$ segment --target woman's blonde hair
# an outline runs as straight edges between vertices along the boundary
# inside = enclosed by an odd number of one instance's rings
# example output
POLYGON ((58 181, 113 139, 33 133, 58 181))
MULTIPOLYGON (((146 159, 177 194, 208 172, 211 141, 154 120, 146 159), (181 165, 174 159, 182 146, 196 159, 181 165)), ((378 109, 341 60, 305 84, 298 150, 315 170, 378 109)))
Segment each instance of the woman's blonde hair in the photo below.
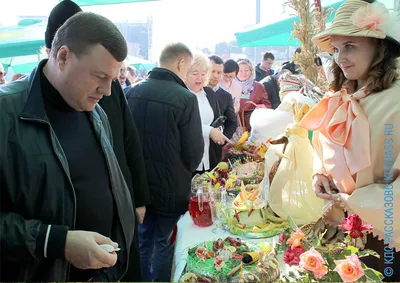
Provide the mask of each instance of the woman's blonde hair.
MULTIPOLYGON (((373 61, 372 61, 368 75, 368 79, 365 85, 365 92, 369 94, 379 92, 386 89, 390 88, 393 82, 395 82, 399 77, 399 73, 397 70, 398 64, 397 59, 390 51, 387 45, 387 41, 376 39, 377 43, 377 51, 373 61)), ((332 69, 333 79, 329 86, 329 90, 335 92, 341 90, 341 89, 346 81, 347 80, 343 72, 337 63, 333 59, 332 64, 332 69)))
POLYGON ((238 62, 239 68, 241 64, 245 64, 248 65, 251 73, 251 76, 252 74, 254 78, 255 76, 255 71, 254 67, 252 63, 249 59, 245 58, 243 59, 238 59, 237 64, 238 62))
POLYGON ((203 54, 199 53, 193 55, 193 62, 189 70, 189 72, 190 72, 195 69, 199 68, 204 68, 206 71, 206 80, 205 85, 207 85, 212 71, 212 66, 211 62, 209 58, 203 54))

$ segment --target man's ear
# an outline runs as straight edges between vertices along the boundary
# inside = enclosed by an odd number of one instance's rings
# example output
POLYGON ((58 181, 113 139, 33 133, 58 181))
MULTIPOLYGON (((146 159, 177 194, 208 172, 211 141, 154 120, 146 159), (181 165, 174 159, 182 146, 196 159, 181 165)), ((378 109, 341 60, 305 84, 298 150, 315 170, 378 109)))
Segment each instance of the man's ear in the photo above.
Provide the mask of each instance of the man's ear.
POLYGON ((59 49, 57 53, 57 58, 56 56, 58 66, 61 71, 64 70, 66 64, 70 57, 71 53, 70 49, 66 46, 64 45, 59 49))
POLYGON ((183 58, 182 58, 178 61, 177 70, 180 72, 183 67, 184 67, 185 63, 185 59, 183 58))

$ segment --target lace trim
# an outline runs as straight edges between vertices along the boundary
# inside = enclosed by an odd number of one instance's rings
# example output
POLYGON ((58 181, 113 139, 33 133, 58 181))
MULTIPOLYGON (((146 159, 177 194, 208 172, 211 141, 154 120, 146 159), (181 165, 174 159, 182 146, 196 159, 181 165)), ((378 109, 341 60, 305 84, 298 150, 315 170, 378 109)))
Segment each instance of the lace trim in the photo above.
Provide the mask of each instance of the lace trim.
POLYGON ((316 171, 312 174, 311 179, 315 179, 313 178, 317 175, 323 175, 327 177, 329 179, 330 179, 330 175, 323 169, 321 169, 316 171))

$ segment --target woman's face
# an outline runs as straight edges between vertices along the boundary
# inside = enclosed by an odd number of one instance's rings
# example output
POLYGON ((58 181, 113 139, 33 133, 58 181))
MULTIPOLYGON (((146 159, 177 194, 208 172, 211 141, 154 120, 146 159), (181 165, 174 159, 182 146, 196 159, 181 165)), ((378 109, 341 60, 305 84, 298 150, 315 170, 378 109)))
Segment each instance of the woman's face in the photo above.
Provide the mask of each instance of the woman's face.
POLYGON ((190 90, 197 92, 201 91, 206 82, 207 78, 207 69, 204 67, 196 66, 198 67, 191 68, 187 74, 186 83, 190 90))
POLYGON ((334 59, 343 72, 346 78, 350 80, 355 80, 360 82, 364 82, 368 79, 368 75, 372 61, 376 55, 377 47, 377 41, 374 39, 366 37, 355 37, 334 35, 336 36, 331 36, 331 43, 334 50, 334 59))
POLYGON ((230 73, 224 73, 223 76, 223 80, 226 84, 230 85, 235 77, 236 77, 236 72, 232 72, 230 73))
POLYGON ((237 75, 237 77, 240 81, 244 81, 250 78, 251 74, 251 69, 249 65, 245 63, 241 63, 240 65, 239 63, 239 71, 237 75))

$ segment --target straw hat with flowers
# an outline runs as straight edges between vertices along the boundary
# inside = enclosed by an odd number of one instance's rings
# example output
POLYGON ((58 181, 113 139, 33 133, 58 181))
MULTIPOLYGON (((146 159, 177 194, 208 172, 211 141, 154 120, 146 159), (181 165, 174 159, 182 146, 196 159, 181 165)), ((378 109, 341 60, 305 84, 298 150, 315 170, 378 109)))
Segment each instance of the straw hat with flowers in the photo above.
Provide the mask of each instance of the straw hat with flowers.
POLYGON ((368 37, 386 40, 390 50, 396 57, 400 57, 400 19, 399 12, 395 11, 390 13, 385 6, 385 5, 377 1, 355 0, 348 0, 342 4, 337 11, 332 25, 324 31, 318 34, 313 38, 313 42, 323 50, 332 54, 334 53, 330 39, 331 35, 351 36, 368 37))

